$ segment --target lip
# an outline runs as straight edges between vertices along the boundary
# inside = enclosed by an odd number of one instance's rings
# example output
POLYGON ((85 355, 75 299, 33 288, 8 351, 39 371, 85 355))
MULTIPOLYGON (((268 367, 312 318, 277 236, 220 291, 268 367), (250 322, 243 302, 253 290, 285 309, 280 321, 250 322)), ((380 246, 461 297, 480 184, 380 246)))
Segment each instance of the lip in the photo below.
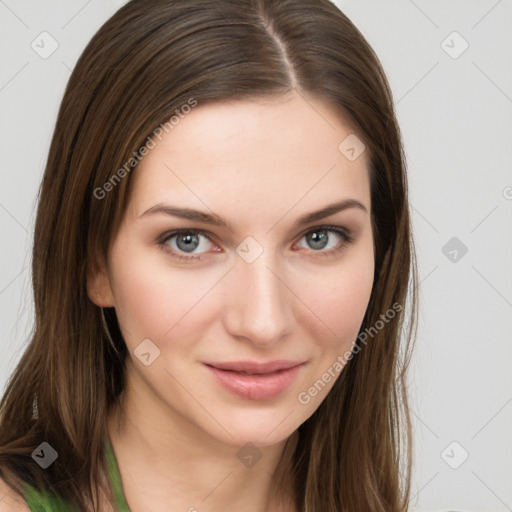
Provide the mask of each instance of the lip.
POLYGON ((226 363, 202 363, 206 368, 223 387, 232 393, 244 399, 251 400, 265 400, 275 398, 284 392, 294 382, 305 363, 300 361, 285 361, 281 360, 267 363, 260 363, 245 361, 226 363), (254 374, 241 373, 248 372, 254 374))
POLYGON ((205 362, 204 364, 224 370, 229 370, 233 371, 264 374, 273 372, 279 370, 288 369, 303 363, 303 361, 297 360, 275 360, 264 363, 260 363, 256 361, 244 361, 222 362, 205 362))

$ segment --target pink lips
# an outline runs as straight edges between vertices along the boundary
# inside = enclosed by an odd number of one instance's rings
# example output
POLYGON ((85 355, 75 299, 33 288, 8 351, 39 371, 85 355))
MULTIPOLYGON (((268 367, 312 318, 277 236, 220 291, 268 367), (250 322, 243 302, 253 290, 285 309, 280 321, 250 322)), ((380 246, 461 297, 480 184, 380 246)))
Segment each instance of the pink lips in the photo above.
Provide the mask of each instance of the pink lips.
POLYGON ((229 391, 245 399, 252 400, 262 400, 274 398, 284 392, 295 380, 305 362, 299 361, 285 361, 281 360, 267 363, 260 363, 245 361, 226 363, 204 363, 205 367, 209 370, 221 385, 229 391))

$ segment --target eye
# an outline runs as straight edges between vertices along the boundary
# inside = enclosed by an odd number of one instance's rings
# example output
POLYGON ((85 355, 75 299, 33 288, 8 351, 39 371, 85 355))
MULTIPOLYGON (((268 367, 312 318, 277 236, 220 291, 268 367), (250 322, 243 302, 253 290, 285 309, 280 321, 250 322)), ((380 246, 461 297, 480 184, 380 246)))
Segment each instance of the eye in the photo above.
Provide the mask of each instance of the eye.
MULTIPOLYGON (((160 246, 173 257, 182 260, 200 260, 205 259, 201 256, 208 251, 208 246, 213 243, 208 234, 204 231, 196 229, 180 229, 164 234, 158 241, 158 245, 160 246), (197 249, 204 249, 196 252, 197 249)), ((338 226, 320 226, 309 230, 300 237, 306 240, 315 255, 326 257, 334 256, 342 251, 349 244, 353 241, 353 238, 347 230, 338 226), (333 235, 343 242, 332 241, 333 235), (327 246, 328 250, 324 250, 327 246)))
POLYGON ((209 243, 212 243, 209 237, 203 231, 195 229, 181 229, 165 234, 162 239, 158 241, 158 244, 170 252, 173 257, 186 260, 198 260, 202 259, 199 254, 204 253, 200 251, 196 255, 193 251, 199 248, 207 250, 203 252, 207 252, 209 243), (179 254, 181 253, 179 252, 189 254, 187 255, 179 254), (201 238, 208 240, 203 242, 201 238))
POLYGON ((341 252, 349 244, 353 242, 353 238, 349 232, 345 229, 337 226, 320 226, 311 229, 303 235, 301 239, 306 239, 306 242, 312 250, 320 256, 333 256, 341 252), (343 241, 336 243, 336 237, 343 241), (328 250, 322 250, 327 247, 328 250), (333 240, 333 235, 335 235, 333 240))

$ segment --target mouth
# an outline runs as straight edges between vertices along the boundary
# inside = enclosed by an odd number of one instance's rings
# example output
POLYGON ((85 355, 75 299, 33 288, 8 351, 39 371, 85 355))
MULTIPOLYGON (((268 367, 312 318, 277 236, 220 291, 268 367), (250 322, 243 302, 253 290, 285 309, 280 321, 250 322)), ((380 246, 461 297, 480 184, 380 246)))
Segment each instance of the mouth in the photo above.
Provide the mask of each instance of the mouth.
POLYGON ((280 395, 292 385, 305 363, 301 362, 284 362, 280 361, 262 364, 242 362, 232 363, 217 363, 213 364, 203 363, 205 367, 220 385, 231 393, 247 400, 266 400, 274 398, 280 395))
POLYGON ((292 368, 305 362, 304 361, 298 360, 276 360, 263 363, 252 361, 217 362, 209 362, 204 364, 223 370, 235 371, 240 373, 255 374, 259 374, 263 375, 273 373, 275 372, 292 368))

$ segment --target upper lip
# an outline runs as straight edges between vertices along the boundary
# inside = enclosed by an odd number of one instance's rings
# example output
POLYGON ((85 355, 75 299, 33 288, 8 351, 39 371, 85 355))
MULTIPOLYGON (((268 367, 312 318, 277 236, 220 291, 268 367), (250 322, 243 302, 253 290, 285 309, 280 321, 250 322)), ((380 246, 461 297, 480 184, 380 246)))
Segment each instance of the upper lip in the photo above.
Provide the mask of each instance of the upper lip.
POLYGON ((262 363, 251 361, 218 362, 210 362, 205 364, 219 369, 252 373, 269 373, 280 370, 288 369, 304 363, 304 361, 281 360, 269 361, 271 362, 262 363))

